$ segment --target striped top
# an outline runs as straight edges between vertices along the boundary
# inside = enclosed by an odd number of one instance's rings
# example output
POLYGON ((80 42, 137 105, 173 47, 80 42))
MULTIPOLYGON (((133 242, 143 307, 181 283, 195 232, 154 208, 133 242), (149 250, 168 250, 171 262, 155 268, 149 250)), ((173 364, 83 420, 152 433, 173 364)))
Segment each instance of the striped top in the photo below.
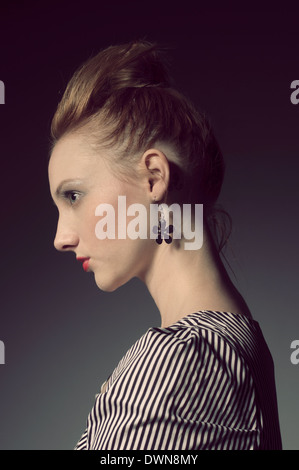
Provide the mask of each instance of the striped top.
POLYGON ((242 315, 216 311, 200 311, 187 316, 167 328, 152 327, 127 352, 102 388, 88 417, 86 429, 76 446, 76 450, 96 449, 101 450, 144 450, 277 449, 282 449, 277 406, 273 361, 259 326, 257 322, 242 315))

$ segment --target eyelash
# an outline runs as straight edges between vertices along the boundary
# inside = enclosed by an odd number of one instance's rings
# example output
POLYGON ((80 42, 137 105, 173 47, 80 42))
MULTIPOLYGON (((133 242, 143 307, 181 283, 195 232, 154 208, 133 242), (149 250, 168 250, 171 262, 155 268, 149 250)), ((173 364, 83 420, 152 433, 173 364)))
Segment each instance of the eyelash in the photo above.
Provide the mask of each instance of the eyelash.
POLYGON ((64 199, 68 200, 71 205, 77 204, 79 197, 75 200, 72 200, 71 197, 75 195, 77 196, 81 196, 79 195, 81 194, 76 191, 72 190, 67 190, 69 191, 65 191, 63 194, 64 199))

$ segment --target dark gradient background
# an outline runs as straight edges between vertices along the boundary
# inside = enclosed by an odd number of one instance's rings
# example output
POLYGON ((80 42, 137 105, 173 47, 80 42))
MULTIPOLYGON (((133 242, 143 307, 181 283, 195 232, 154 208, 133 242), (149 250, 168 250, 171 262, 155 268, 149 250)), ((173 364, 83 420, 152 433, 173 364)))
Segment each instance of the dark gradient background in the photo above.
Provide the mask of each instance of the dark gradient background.
POLYGON ((226 177, 220 200, 233 217, 234 229, 226 254, 234 272, 229 271, 262 328, 275 362, 278 400, 284 449, 299 449, 298 423, 299 419, 299 365, 290 363, 291 341, 299 339, 298 242, 299 106, 290 102, 290 83, 299 78, 298 46, 299 32, 299 9, 282 2, 281 10, 261 2, 255 8, 226 2, 218 4, 185 1, 176 6, 173 2, 92 2, 88 0, 81 2, 12 2, 0 8, 0 78, 5 84, 6 104, 0 106, 1 206, 1 296, 0 338, 6 345, 6 364, 0 366, 0 449, 72 449, 79 438, 99 387, 134 341, 152 325, 159 325, 159 312, 142 283, 134 280, 113 293, 102 293, 95 285, 92 274, 85 274, 72 255, 55 252, 53 245, 57 215, 48 193, 47 162, 50 121, 68 79, 79 64, 100 49, 112 44, 143 38, 170 46, 171 68, 179 88, 210 116, 227 163, 226 177))

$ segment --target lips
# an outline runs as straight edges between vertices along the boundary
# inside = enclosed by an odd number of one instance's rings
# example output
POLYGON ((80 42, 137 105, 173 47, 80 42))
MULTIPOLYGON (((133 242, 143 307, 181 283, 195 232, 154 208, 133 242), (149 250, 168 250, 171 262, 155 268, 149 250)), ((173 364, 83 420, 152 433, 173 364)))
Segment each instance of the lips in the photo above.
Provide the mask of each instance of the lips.
POLYGON ((77 260, 81 262, 82 262, 83 269, 87 272, 89 267, 89 262, 90 258, 86 257, 77 257, 77 260))

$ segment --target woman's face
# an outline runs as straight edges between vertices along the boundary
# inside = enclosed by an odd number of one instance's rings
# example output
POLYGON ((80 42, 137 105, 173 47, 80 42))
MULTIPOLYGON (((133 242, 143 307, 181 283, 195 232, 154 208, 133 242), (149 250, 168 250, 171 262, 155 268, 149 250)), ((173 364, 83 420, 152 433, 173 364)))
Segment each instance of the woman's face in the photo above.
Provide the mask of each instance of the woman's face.
MULTIPOLYGON (((93 151, 84 137, 75 133, 63 137, 55 146, 49 162, 49 179, 51 194, 59 212, 59 218, 54 245, 57 250, 64 252, 74 252, 77 258, 88 258, 88 262, 84 264, 85 269, 94 273, 95 280, 99 288, 105 291, 112 291, 136 276, 142 278, 152 258, 155 247, 154 240, 149 238, 143 239, 132 239, 127 236, 124 240, 117 237, 117 230, 115 239, 99 239, 96 235, 96 227, 99 217, 95 215, 97 207, 101 204, 109 204, 115 208, 116 228, 118 217, 118 196, 126 196, 126 206, 139 202, 148 208, 151 201, 145 180, 141 178, 130 182, 124 181, 117 177, 105 160, 108 155, 104 149, 102 155, 93 151)), ((127 217, 127 223, 134 217, 127 217)))

